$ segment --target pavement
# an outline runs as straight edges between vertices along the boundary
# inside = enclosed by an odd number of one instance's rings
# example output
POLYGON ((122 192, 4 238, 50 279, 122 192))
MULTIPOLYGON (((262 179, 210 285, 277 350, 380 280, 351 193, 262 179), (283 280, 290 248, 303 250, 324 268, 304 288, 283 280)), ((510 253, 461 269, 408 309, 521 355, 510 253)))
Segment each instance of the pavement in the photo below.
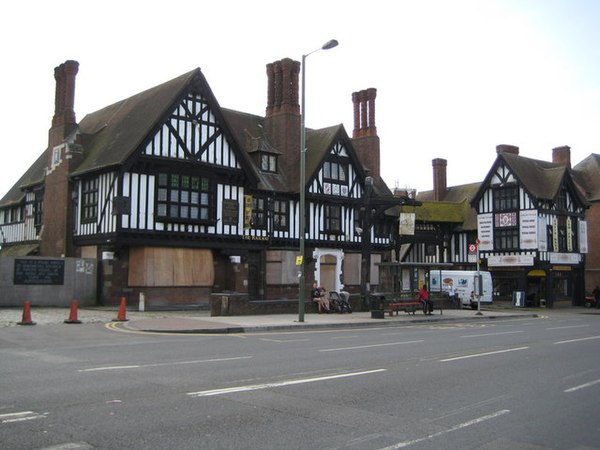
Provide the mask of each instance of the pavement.
POLYGON ((420 312, 410 314, 402 312, 393 316, 386 315, 384 319, 371 317, 371 312, 359 312, 339 314, 304 314, 304 321, 300 323, 298 314, 253 315, 237 316, 211 316, 209 311, 198 310, 182 311, 147 311, 127 310, 124 316, 116 307, 81 307, 76 310, 73 318, 70 308, 55 308, 31 307, 27 316, 25 308, 0 308, 0 327, 18 327, 20 322, 32 322, 39 326, 51 325, 74 326, 93 323, 104 323, 120 329, 139 332, 217 334, 277 331, 297 331, 313 329, 396 326, 419 323, 433 323, 472 320, 483 320, 536 317, 567 312, 594 314, 600 315, 600 310, 582 308, 538 309, 486 307, 481 309, 481 314, 469 309, 436 311, 431 315, 425 315, 420 312), (82 324, 65 324, 65 320, 77 318, 82 324))

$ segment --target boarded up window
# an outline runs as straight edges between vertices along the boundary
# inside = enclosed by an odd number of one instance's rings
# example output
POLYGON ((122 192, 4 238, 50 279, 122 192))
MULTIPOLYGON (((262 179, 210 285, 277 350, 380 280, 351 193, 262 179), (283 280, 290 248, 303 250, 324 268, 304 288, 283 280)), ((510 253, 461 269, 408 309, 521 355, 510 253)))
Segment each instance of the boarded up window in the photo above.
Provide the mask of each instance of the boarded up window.
POLYGON ((298 284, 297 272, 298 274, 298 268, 295 264, 295 262, 297 251, 267 251, 266 254, 267 259, 266 276, 267 285, 277 285, 298 284))
POLYGON ((344 280, 344 284, 349 285, 360 285, 361 281, 360 277, 361 261, 361 254, 357 253, 346 253, 344 258, 343 267, 344 280))
POLYGON ((212 254, 211 250, 201 249, 167 248, 156 247, 130 248, 129 269, 129 285, 150 287, 155 286, 212 286, 214 282, 214 267, 212 254))

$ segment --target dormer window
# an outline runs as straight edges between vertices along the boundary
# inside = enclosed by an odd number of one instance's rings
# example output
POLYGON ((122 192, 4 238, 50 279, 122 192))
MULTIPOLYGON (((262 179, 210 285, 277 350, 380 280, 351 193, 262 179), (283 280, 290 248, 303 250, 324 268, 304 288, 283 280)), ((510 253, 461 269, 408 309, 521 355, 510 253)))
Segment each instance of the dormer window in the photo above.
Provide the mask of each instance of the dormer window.
POLYGON ((263 172, 267 172, 276 173, 277 171, 277 156, 273 154, 265 153, 261 153, 260 158, 260 168, 263 172))

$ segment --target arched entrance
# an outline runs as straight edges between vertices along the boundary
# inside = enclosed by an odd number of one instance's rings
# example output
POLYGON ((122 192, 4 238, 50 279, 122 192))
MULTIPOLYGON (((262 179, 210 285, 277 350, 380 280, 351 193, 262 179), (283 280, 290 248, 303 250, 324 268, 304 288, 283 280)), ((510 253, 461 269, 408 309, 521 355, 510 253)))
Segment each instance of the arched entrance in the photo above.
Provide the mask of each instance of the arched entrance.
POLYGON ((320 286, 322 286, 329 291, 340 291, 342 286, 341 280, 342 278, 342 263, 344 258, 344 254, 342 250, 316 248, 313 254, 315 261, 315 269, 314 278, 320 286))

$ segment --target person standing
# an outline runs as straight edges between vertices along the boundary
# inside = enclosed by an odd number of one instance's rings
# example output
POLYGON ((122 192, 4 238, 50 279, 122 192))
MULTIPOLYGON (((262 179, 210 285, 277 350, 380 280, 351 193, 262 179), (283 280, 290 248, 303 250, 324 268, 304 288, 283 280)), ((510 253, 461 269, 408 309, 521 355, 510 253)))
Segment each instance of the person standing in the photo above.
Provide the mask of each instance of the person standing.
POLYGON ((449 299, 453 307, 456 308, 458 305, 458 297, 455 289, 453 283, 450 283, 449 286, 448 291, 449 299))
POLYGON ((595 307, 598 309, 600 309, 600 287, 598 286, 596 286, 594 290, 592 292, 595 302, 595 307))

